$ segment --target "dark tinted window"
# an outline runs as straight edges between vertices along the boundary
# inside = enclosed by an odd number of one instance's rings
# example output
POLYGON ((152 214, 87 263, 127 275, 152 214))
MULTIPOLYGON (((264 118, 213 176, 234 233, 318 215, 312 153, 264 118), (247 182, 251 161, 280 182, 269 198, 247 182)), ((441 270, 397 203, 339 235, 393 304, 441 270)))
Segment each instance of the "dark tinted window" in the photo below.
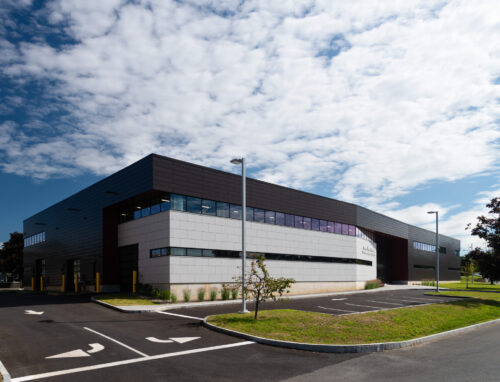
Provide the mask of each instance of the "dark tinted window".
POLYGON ((349 231, 349 226, 346 224, 342 224, 342 234, 344 235, 348 235, 349 231))
POLYGON ((160 204, 156 204, 152 206, 151 205, 150 211, 151 215, 158 213, 161 211, 161 206, 160 204))
POLYGON ((275 224, 283 226, 284 224, 285 226, 285 215, 284 213, 276 212, 276 222, 275 224))
POLYGON ((273 211, 265 211, 265 222, 269 224, 275 224, 275 212, 273 211))
POLYGON ((216 202, 211 200, 202 200, 202 214, 204 214, 214 216, 216 215, 216 202))
POLYGON ((320 225, 319 220, 315 219, 311 219, 311 229, 317 231, 320 229, 320 225))
POLYGON ((285 225, 290 227, 294 227, 294 215, 286 214, 285 215, 285 225))
POLYGON ((351 236, 355 236, 356 234, 356 230, 355 226, 351 225, 349 225, 348 228, 348 234, 351 236))
POLYGON ((166 211, 170 210, 170 200, 166 199, 167 198, 162 198, 161 201, 161 211, 166 211))
POLYGON ((246 220, 249 221, 253 221, 254 219, 254 209, 251 207, 246 207, 246 220))
POLYGON ((207 257, 214 257, 215 255, 213 250, 207 249, 203 249, 202 254, 202 256, 207 257))
POLYGON ((142 217, 145 217, 150 215, 150 208, 148 207, 146 207, 142 209, 141 213, 142 217))
POLYGON ((171 207, 173 210, 182 211, 186 211, 186 197, 182 195, 172 194, 171 195, 171 207))
POLYGON ((304 229, 306 229, 310 230, 311 228, 311 218, 305 217, 304 216, 303 221, 304 229))
POLYGON ((320 231, 325 232, 329 231, 328 230, 328 222, 323 220, 320 220, 320 231))
POLYGON ((201 213, 202 208, 201 207, 201 199, 199 198, 191 197, 187 197, 187 211, 193 213, 201 213))
POLYGON ((296 228, 304 228, 304 226, 303 217, 299 216, 294 216, 295 223, 294 223, 296 228))
POLYGON ((241 220, 242 216, 242 207, 239 205, 230 204, 230 218, 237 219, 241 220))
POLYGON ((338 234, 341 234, 342 232, 342 224, 338 223, 334 223, 334 232, 338 234))
POLYGON ((217 216, 221 217, 225 217, 228 218, 229 216, 229 204, 227 203, 221 202, 217 202, 216 207, 217 205, 217 216))
POLYGON ((197 249, 189 248, 187 250, 187 256, 200 256, 202 255, 202 251, 201 249, 197 249))
POLYGON ((170 252, 171 256, 185 256, 186 254, 186 248, 180 248, 172 247, 171 249, 170 247, 170 252))
POLYGON ((263 223, 265 219, 264 212, 264 210, 255 208, 254 211, 254 221, 257 222, 261 222, 263 223))
POLYGON ((140 209, 136 210, 134 212, 134 219, 138 219, 142 217, 142 213, 140 209))

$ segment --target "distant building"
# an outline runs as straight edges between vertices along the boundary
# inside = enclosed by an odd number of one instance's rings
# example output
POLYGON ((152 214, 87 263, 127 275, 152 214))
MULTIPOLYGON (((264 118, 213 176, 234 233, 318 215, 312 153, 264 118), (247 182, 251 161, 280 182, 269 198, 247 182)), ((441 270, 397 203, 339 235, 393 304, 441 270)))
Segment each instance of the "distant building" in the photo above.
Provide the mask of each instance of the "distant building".
MULTIPOLYGON (((32 275, 38 284, 41 276, 49 288, 60 288, 62 275, 66 275, 67 289, 72 290, 75 274, 81 286, 93 291, 96 272, 100 273, 104 290, 130 290, 133 270, 138 270, 138 282, 176 291, 179 295, 184 288, 219 287, 239 274, 241 242, 241 176, 153 154, 139 161, 25 220, 24 283, 30 286, 32 275)), ((295 278, 292 293, 310 293, 363 288, 365 281, 378 277, 387 282, 409 283, 435 278, 434 232, 410 225, 356 205, 252 179, 247 179, 247 249, 249 257, 264 253, 271 274, 295 278)), ((440 280, 456 280, 460 278, 460 241, 440 234, 440 280)))

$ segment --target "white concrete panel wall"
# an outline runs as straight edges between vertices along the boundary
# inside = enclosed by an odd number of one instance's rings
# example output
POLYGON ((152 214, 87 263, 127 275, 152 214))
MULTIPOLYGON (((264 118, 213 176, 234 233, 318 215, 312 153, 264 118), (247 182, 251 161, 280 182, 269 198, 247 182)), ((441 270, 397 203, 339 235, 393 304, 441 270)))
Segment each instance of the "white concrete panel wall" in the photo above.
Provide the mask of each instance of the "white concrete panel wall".
MULTIPOLYGON (((177 284, 222 283, 231 282, 233 277, 240 274, 241 261, 237 259, 191 257, 171 257, 149 258, 149 249, 169 246, 176 247, 215 249, 241 251, 241 222, 237 220, 173 211, 169 211, 119 225, 119 246, 139 243, 139 281, 145 283, 173 283, 177 284)), ((280 261, 268 261, 268 268, 272 276, 292 277, 298 282, 345 282, 370 280, 376 278, 376 248, 365 240, 349 236, 271 225, 262 223, 247 222, 247 251, 334 257, 357 258, 372 261, 372 266, 351 264, 280 261)))

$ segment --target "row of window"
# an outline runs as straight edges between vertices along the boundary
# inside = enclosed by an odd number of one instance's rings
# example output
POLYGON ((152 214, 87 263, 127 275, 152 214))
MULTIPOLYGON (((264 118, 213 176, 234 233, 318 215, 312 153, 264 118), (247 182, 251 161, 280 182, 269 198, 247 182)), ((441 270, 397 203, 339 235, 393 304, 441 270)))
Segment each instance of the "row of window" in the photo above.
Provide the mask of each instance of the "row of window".
MULTIPOLYGON (((187 248, 171 247, 150 249, 150 257, 173 256, 213 257, 220 258, 241 258, 241 251, 218 250, 208 249, 187 248)), ((262 255, 268 260, 300 261, 330 263, 335 263, 354 264, 371 266, 372 262, 370 261, 352 258, 343 258, 319 256, 296 255, 269 253, 265 253, 247 252, 247 258, 252 259, 262 255)))
MULTIPOLYGON (((120 213, 120 221, 124 222, 152 215, 164 211, 173 210, 242 220, 242 209, 241 205, 232 204, 175 194, 166 195, 162 198, 153 202, 138 206, 133 210, 124 211, 120 213)), ((353 225, 345 224, 307 217, 294 215, 251 207, 246 207, 246 221, 264 223, 297 228, 354 236, 373 242, 374 238, 372 232, 367 232, 353 225)))
MULTIPOLYGON (((418 242, 414 241, 413 244, 413 248, 424 251, 431 252, 435 252, 436 248, 436 246, 434 245, 418 242)), ((446 247, 439 246, 439 252, 442 254, 446 254, 446 247)), ((457 251, 455 251, 455 254, 457 254, 457 251)))
POLYGON ((45 242, 45 232, 42 232, 37 234, 29 236, 25 238, 24 239, 24 247, 28 247, 34 245, 44 242, 45 242))
POLYGON ((420 265, 416 264, 412 267, 420 269, 435 269, 435 266, 427 265, 420 265))

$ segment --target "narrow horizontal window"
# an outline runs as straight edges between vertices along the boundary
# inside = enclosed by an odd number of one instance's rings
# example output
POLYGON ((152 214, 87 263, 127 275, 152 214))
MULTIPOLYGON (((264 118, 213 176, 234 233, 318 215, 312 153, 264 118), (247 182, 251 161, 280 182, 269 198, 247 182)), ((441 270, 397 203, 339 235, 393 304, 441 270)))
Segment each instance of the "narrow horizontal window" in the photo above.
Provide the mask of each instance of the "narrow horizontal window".
POLYGON ((202 210, 202 214, 213 216, 216 216, 216 202, 211 200, 207 200, 205 199, 203 200, 202 201, 202 206, 201 204, 202 210))

